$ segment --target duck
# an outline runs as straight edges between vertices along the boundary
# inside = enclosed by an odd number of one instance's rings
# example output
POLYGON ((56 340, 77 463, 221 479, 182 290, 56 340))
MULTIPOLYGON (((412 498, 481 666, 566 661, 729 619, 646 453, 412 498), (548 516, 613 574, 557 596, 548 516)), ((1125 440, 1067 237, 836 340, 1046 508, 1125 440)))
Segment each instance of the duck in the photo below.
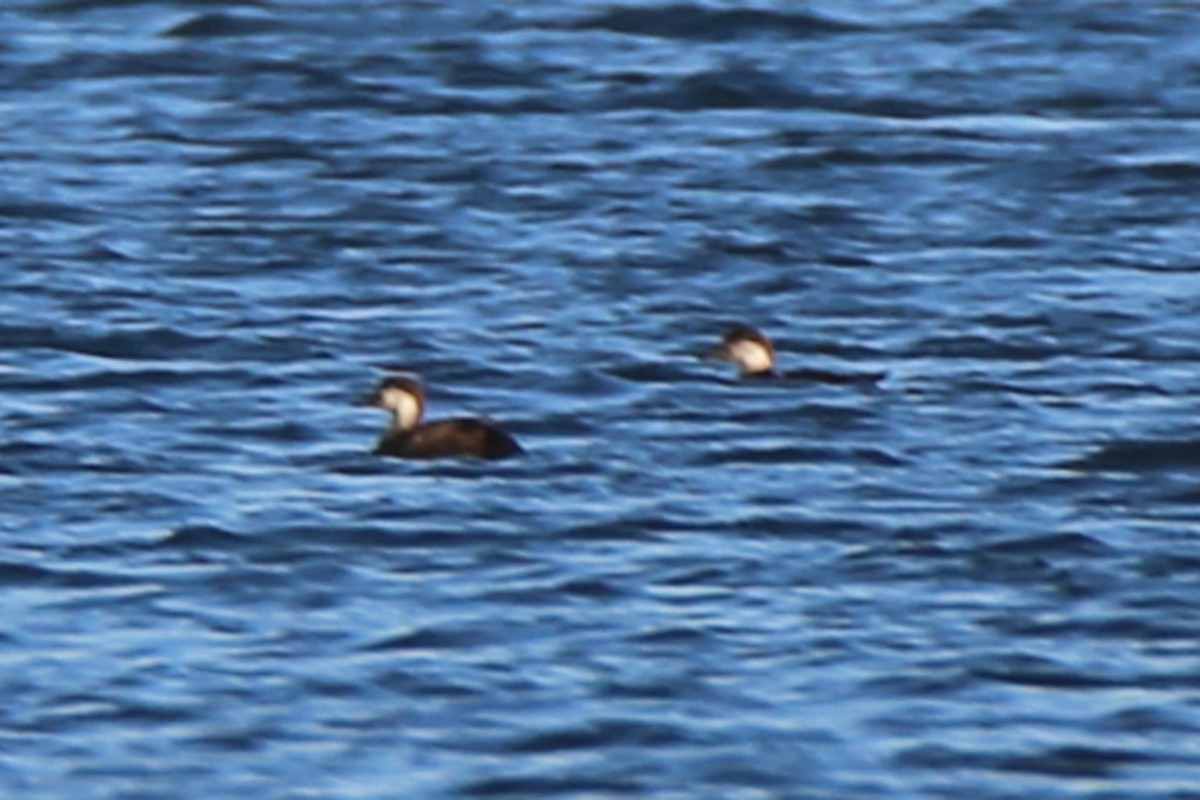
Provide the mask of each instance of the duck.
POLYGON ((384 377, 362 403, 388 412, 392 415, 390 427, 380 438, 374 450, 375 455, 409 459, 470 458, 497 460, 522 454, 524 450, 510 434, 484 420, 468 417, 422 422, 426 403, 425 391, 420 381, 412 375, 384 377))
POLYGON ((873 386, 886 377, 885 372, 855 373, 841 372, 810 368, 804 368, 783 372, 777 371, 776 351, 768 337, 759 330, 749 325, 736 325, 725 334, 720 345, 707 353, 705 358, 729 362, 738 366, 740 379, 781 379, 839 385, 862 386, 873 386))

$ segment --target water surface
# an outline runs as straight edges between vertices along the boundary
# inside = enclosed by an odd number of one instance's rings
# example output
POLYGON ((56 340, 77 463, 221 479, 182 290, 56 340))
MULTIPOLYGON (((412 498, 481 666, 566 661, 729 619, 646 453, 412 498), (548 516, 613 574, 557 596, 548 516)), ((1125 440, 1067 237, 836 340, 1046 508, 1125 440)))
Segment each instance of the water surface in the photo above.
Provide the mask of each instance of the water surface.
POLYGON ((508 3, 12 0, 0 15, 0 488, 0 790, 17 798, 619 798, 1199 798, 1200 431, 1194 416, 1200 311, 1196 209, 1200 200, 1200 8, 1185 2, 548 2, 508 3), (400 369, 425 378, 433 416, 473 413, 501 420, 530 452, 505 464, 384 462, 369 453, 384 420, 352 403, 382 375, 400 369), (696 358, 734 322, 756 323, 774 337, 785 366, 889 372, 878 390, 743 382, 696 358))

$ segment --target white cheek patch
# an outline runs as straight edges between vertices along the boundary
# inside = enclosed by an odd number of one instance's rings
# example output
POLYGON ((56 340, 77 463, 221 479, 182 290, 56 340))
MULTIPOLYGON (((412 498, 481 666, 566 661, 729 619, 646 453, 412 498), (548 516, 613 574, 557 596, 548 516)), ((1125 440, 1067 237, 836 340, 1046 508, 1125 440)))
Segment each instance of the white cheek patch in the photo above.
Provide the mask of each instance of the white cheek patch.
POLYGON ((402 429, 408 429, 416 426, 421 418, 422 410, 420 401, 411 393, 402 389, 391 388, 384 391, 383 397, 384 405, 394 413, 397 426, 402 429))
POLYGON ((422 413, 422 408, 418 399, 408 392, 403 392, 401 404, 398 409, 398 415, 401 426, 406 429, 414 427, 419 423, 422 413))
POLYGON ((751 372, 770 371, 774 366, 774 362, 771 354, 766 347, 756 341, 742 340, 731 344, 729 350, 733 360, 741 366, 744 371, 751 372))

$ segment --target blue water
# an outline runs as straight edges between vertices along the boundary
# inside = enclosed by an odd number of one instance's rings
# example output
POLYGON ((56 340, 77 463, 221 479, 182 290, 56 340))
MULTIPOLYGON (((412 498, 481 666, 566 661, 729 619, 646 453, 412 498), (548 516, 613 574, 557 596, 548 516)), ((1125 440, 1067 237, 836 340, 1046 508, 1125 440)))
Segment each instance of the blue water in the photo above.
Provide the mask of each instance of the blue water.
POLYGON ((734 798, 1200 799, 1200 224, 1200 5, 1162 0, 813 0, 804 3, 636 2, 7 0, 0 22, 0 792, 14 798, 734 798), (424 377, 432 416, 487 414, 513 432, 530 452, 517 461, 406 463, 369 454, 385 420, 352 401, 395 369, 424 377), (725 367, 696 359, 734 322, 757 324, 775 338, 783 366, 889 372, 879 389, 736 382, 725 367))

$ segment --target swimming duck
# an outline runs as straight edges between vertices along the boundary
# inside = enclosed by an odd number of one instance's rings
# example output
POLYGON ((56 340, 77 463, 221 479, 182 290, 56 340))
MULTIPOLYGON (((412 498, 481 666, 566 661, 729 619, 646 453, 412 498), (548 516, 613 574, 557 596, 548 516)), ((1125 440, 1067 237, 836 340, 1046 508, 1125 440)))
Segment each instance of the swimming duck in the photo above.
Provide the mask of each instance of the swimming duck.
POLYGON ((707 354, 707 358, 730 362, 738 366, 740 378, 773 378, 843 385, 875 385, 887 375, 881 372, 865 373, 846 373, 807 368, 782 372, 776 371, 776 352, 770 340, 760 331, 750 326, 738 325, 727 332, 720 345, 707 354))
POLYGON ((520 454, 524 451, 511 435, 487 422, 474 418, 457 418, 421 423, 425 406, 425 393, 419 381, 409 375, 383 378, 372 393, 365 399, 363 403, 392 413, 391 426, 381 437, 374 451, 377 455, 414 459, 431 459, 453 457, 468 457, 486 459, 501 459, 520 454))

